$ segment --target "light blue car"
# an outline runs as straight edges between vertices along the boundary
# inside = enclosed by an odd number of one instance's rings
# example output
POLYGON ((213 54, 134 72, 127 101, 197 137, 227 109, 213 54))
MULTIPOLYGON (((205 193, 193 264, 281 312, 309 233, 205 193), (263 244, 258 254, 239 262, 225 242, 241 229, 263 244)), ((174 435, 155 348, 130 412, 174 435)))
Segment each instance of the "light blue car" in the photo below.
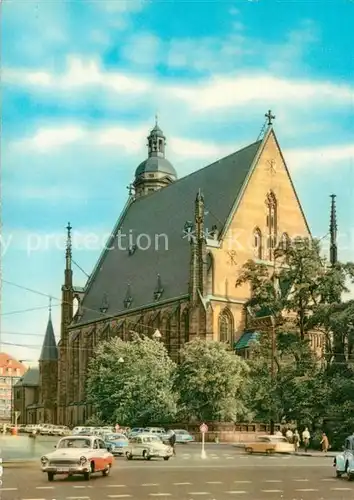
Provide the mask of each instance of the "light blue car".
POLYGON ((354 481, 354 434, 345 440, 345 444, 343 447, 343 451, 334 458, 334 462, 333 466, 336 468, 336 477, 340 477, 345 474, 346 474, 348 481, 354 481))
POLYGON ((125 452, 125 451, 129 444, 128 438, 123 434, 119 433, 114 433, 110 434, 104 434, 103 438, 107 447, 114 456, 121 456, 126 453, 125 452))
POLYGON ((173 430, 176 436, 176 443, 181 444, 185 444, 190 443, 195 441, 194 437, 187 431, 182 429, 175 429, 173 430))

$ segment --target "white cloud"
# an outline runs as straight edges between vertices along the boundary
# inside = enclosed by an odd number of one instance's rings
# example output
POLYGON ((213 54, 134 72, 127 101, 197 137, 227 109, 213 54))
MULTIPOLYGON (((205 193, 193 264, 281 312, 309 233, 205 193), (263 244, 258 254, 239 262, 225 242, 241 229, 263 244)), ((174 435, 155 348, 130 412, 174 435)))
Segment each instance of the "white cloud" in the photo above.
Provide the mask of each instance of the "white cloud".
POLYGON ((69 125, 59 128, 40 128, 31 138, 22 140, 18 144, 20 148, 32 150, 42 153, 46 153, 65 146, 75 143, 84 138, 85 132, 78 126, 69 125))
POLYGON ((58 74, 44 70, 30 71, 23 69, 8 69, 4 68, 2 72, 2 82, 23 87, 31 87, 33 91, 37 91, 49 90, 53 92, 59 91, 68 92, 87 90, 94 88, 98 90, 103 89, 119 93, 135 94, 136 93, 146 93, 150 88, 149 82, 141 78, 136 77, 118 72, 112 72, 103 70, 98 60, 91 59, 83 62, 80 58, 73 56, 69 56, 67 60, 67 72, 58 74))
POLYGON ((354 88, 347 85, 336 85, 332 83, 283 79, 260 74, 251 76, 228 78, 222 77, 204 82, 200 85, 176 86, 171 89, 176 98, 186 102, 191 109, 201 113, 207 113, 215 109, 227 109, 231 107, 255 105, 265 102, 280 104, 287 103, 289 107, 298 107, 305 104, 308 106, 310 101, 313 106, 317 104, 336 105, 347 105, 353 100, 354 88))
MULTIPOLYGON (((110 147, 132 157, 134 155, 142 157, 147 156, 145 147, 147 131, 151 128, 151 124, 145 124, 134 128, 114 127, 88 128, 82 125, 73 125, 53 127, 47 129, 41 128, 31 137, 12 143, 12 149, 20 151, 22 155, 27 151, 35 152, 39 154, 50 154, 65 147, 69 147, 75 144, 89 144, 90 148, 101 148, 107 152, 110 147)), ((168 142, 168 156, 180 161, 188 160, 192 162, 196 160, 203 161, 212 161, 235 150, 235 145, 220 144, 171 136, 168 142)))
POLYGON ((95 100, 107 99, 107 92, 124 96, 135 96, 135 99, 116 100, 117 98, 109 100, 109 106, 121 107, 125 105, 138 106, 139 102, 136 97, 144 98, 144 104, 155 105, 163 109, 185 106, 181 113, 189 112, 204 115, 212 111, 225 113, 233 109, 247 107, 248 113, 268 103, 275 109, 281 108, 288 113, 294 111, 305 113, 316 110, 320 112, 325 102, 327 113, 332 108, 351 105, 354 93, 354 87, 325 81, 314 81, 301 79, 281 78, 263 73, 228 76, 216 75, 210 78, 204 78, 187 85, 179 81, 173 84, 127 73, 104 70, 98 61, 92 59, 84 61, 71 55, 68 59, 67 71, 61 74, 50 72, 44 70, 34 71, 10 69, 3 69, 3 82, 30 88, 32 92, 48 92, 55 93, 55 98, 73 100, 76 92, 77 99, 81 98, 84 92, 95 91, 95 100))
POLYGON ((298 149, 299 150, 294 149, 288 150, 286 154, 287 161, 296 168, 310 168, 312 169, 320 167, 330 167, 332 168, 339 163, 343 165, 354 166, 354 143, 352 144, 341 144, 322 146, 318 148, 298 149))

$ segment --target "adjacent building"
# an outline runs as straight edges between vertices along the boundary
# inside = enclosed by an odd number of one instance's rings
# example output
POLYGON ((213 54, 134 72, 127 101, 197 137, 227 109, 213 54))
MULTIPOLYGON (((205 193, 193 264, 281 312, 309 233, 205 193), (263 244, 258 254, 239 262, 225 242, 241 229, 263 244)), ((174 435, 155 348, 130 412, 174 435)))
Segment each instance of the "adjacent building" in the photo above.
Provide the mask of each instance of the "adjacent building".
POLYGON ((185 343, 197 337, 227 342, 238 350, 247 348, 250 337, 248 330, 245 304, 250 296, 249 286, 235 287, 236 277, 243 264, 250 259, 273 266, 274 251, 280 243, 286 244, 296 237, 310 237, 310 230, 272 125, 273 116, 268 113, 268 126, 262 138, 199 170, 178 180, 177 170, 166 157, 166 138, 157 123, 148 136, 148 157, 137 167, 127 202, 97 263, 84 289, 73 284, 71 226, 67 226, 67 243, 62 293, 60 342, 56 345, 50 316, 37 374, 30 370, 16 387, 22 395, 18 400, 27 421, 77 425, 85 422, 92 413, 85 391, 88 362, 98 343, 115 336, 129 341, 133 331, 151 336, 157 328, 172 358, 178 362, 180 350, 185 343), (74 315, 74 301, 79 307, 74 315))
POLYGON ((13 390, 15 385, 25 372, 26 368, 22 363, 5 353, 0 353, 0 422, 9 422, 13 421, 14 415, 14 411, 13 390))

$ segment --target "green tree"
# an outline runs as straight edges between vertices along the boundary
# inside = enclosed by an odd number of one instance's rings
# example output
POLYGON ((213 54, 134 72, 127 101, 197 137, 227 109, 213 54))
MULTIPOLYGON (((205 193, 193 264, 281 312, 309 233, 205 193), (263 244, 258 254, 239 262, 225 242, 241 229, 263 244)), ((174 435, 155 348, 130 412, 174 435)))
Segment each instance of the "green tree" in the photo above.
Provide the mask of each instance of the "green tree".
POLYGON ((88 401, 94 406, 97 417, 100 421, 111 424, 117 422, 122 425, 146 426, 150 423, 158 422, 162 424, 174 419, 176 412, 176 396, 173 390, 173 383, 176 367, 168 355, 163 343, 148 338, 135 335, 131 342, 124 342, 118 337, 99 345, 89 367, 87 387, 88 401))
POLYGON ((181 417, 202 421, 236 421, 249 413, 243 402, 244 396, 243 390, 248 376, 248 368, 246 362, 234 354, 225 343, 203 340, 198 338, 186 344, 181 354, 182 361, 179 367, 176 382, 180 396, 181 417))
POLYGON ((271 375, 271 350, 270 337, 266 332, 262 332, 258 342, 253 345, 251 357, 248 361, 250 372, 249 384, 247 394, 247 404, 256 416, 258 421, 268 421, 274 418, 279 422, 283 420, 288 422, 295 420, 300 424, 312 426, 322 417, 328 402, 326 387, 323 380, 321 367, 315 357, 307 341, 303 341, 294 333, 278 333, 276 337, 276 348, 274 353, 276 370, 274 376, 271 375))
POLYGON ((308 239, 298 239, 290 245, 276 250, 273 265, 269 266, 250 261, 245 264, 237 281, 236 286, 249 282, 252 292, 252 297, 248 303, 248 319, 250 327, 261 331, 259 342, 253 349, 253 356, 249 363, 251 370, 248 404, 261 420, 270 419, 272 415, 277 414, 279 419, 296 420, 301 424, 319 428, 332 415, 337 426, 341 420, 347 427, 345 416, 346 409, 352 404, 348 392, 340 387, 352 387, 353 375, 352 367, 354 351, 354 301, 343 302, 343 295, 347 290, 348 280, 354 281, 353 263, 330 265, 322 256, 319 243, 308 239), (327 367, 316 359, 308 343, 309 333, 323 332, 326 340, 325 358, 327 367), (272 317, 276 327, 276 347, 273 353, 270 330, 262 327, 260 320, 266 316, 272 317), (270 375, 270 361, 274 353, 276 370, 274 376, 270 375))

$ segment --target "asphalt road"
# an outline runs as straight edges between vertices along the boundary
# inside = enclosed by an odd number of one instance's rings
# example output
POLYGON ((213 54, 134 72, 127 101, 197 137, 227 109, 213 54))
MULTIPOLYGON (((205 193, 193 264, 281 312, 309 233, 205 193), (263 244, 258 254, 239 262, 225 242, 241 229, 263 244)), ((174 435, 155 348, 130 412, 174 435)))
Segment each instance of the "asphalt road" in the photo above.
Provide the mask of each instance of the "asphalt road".
POLYGON ((344 479, 335 479, 331 458, 245 456, 235 455, 231 458, 220 455, 218 459, 211 456, 204 460, 197 456, 190 460, 181 454, 167 463, 157 460, 149 462, 139 461, 129 462, 123 459, 117 459, 109 477, 105 478, 99 474, 86 483, 81 477, 65 478, 57 478, 53 483, 49 483, 45 474, 41 472, 39 466, 22 469, 5 469, 1 493, 1 500, 103 500, 116 499, 139 500, 152 500, 156 498, 163 500, 228 500, 236 497, 248 500, 348 500, 354 499, 354 484, 344 479))

